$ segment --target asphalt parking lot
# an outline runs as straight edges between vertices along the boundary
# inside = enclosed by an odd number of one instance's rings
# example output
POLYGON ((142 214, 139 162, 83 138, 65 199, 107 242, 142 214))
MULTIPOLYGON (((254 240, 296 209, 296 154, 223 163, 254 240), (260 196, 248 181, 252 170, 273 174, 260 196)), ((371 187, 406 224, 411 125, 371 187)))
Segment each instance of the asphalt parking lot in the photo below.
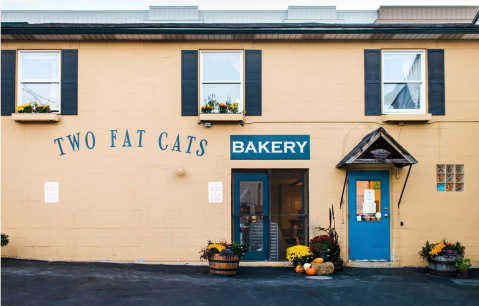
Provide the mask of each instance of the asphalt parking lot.
POLYGON ((479 269, 472 269, 472 280, 464 281, 457 278, 444 278, 427 275, 427 268, 346 268, 324 279, 307 279, 304 274, 296 274, 292 268, 250 267, 240 267, 240 274, 232 278, 210 276, 207 266, 130 264, 107 263, 51 262, 8 259, 3 258, 1 269, 2 278, 1 295, 2 306, 15 305, 202 305, 230 306, 239 305, 249 306, 256 305, 390 305, 479 305, 479 269))

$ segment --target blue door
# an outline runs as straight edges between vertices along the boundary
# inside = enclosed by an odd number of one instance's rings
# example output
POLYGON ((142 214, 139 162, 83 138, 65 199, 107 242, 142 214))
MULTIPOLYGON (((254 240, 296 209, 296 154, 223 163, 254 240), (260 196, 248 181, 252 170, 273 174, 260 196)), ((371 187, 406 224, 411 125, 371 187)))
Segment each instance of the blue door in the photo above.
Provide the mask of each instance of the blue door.
POLYGON ((389 185, 389 171, 349 171, 348 195, 349 227, 349 260, 390 260, 390 226, 389 185))
POLYGON ((268 173, 234 173, 234 213, 233 217, 234 221, 234 242, 247 244, 250 249, 244 259, 247 260, 268 260, 269 238, 269 203, 268 196, 269 192, 268 183, 268 173))

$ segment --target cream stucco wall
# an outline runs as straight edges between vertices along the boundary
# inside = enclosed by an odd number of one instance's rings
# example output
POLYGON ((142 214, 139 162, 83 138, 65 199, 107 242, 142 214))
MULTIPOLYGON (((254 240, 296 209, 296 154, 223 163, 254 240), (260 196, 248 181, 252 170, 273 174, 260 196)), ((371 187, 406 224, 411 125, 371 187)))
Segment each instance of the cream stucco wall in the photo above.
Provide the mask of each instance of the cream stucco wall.
POLYGON ((417 254, 424 241, 444 238, 459 240, 467 247, 466 254, 477 265, 479 258, 479 191, 476 187, 479 180, 479 41, 306 41, 274 42, 2 42, 2 49, 79 49, 79 116, 62 116, 60 123, 16 123, 7 116, 1 117, 2 145, 2 231, 10 235, 10 246, 2 248, 2 256, 38 259, 67 260, 142 260, 154 262, 199 261, 199 249, 210 239, 231 238, 231 168, 309 168, 310 225, 327 225, 328 209, 334 203, 343 256, 347 260, 347 208, 338 209, 345 172, 334 167, 368 132, 382 125, 395 139, 398 134, 397 124, 382 124, 380 116, 364 116, 364 49, 393 48, 445 48, 446 80, 446 116, 433 116, 434 123, 424 124, 407 123, 401 129, 398 140, 419 162, 412 170, 400 210, 397 204, 407 171, 391 169, 391 249, 397 266, 422 265, 417 254), (263 53, 263 117, 246 117, 246 125, 214 123, 209 129, 197 124, 198 118, 180 116, 180 54, 182 49, 261 49, 263 53), (233 161, 229 159, 229 137, 233 134, 311 134, 311 161, 233 161), (465 164, 466 191, 462 193, 436 193, 435 168, 436 163, 465 164), (208 181, 222 181, 224 185, 224 203, 208 204, 208 181), (44 182, 58 181, 60 186, 60 203, 44 203, 44 182), (80 132, 80 150, 73 151, 66 136, 80 132), (91 151, 85 147, 84 137, 89 130, 95 135, 96 145, 91 151), (169 149, 162 151, 158 145, 158 135, 167 131, 169 149), (196 156, 201 138, 208 141, 204 156, 196 156), (115 149, 111 147, 110 130, 118 130, 115 149), (178 134, 181 142, 180 152, 170 150, 178 134), (130 136, 132 147, 122 147, 126 129, 130 136), (63 136, 63 157, 53 140, 63 136), (196 137, 189 154, 185 153, 188 143, 187 135, 196 137), (145 130, 142 147, 138 147, 138 130, 145 130), (179 176, 172 173, 179 165, 185 169, 185 175, 179 176))

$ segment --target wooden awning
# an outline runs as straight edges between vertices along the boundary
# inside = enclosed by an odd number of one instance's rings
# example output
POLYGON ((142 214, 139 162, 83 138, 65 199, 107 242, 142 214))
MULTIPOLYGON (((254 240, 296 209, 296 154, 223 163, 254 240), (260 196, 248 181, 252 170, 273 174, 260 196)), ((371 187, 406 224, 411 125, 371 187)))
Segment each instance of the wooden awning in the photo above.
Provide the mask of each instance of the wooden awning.
POLYGON ((335 167, 340 168, 346 165, 357 164, 393 164, 398 167, 403 167, 409 165, 417 164, 419 162, 410 154, 395 140, 386 132, 384 128, 380 127, 365 136, 358 145, 353 148, 335 167), (386 158, 388 159, 380 160, 376 159, 371 152, 378 149, 384 149, 392 153, 386 158))

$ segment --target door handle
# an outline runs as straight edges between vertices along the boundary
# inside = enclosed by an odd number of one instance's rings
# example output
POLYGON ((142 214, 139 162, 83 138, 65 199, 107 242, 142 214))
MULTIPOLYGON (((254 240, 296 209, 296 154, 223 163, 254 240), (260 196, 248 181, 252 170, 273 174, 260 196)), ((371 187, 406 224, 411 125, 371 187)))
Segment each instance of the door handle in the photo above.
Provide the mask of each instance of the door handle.
POLYGON ((388 217, 388 214, 383 215, 386 217, 388 217))

